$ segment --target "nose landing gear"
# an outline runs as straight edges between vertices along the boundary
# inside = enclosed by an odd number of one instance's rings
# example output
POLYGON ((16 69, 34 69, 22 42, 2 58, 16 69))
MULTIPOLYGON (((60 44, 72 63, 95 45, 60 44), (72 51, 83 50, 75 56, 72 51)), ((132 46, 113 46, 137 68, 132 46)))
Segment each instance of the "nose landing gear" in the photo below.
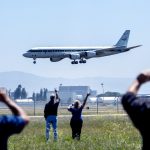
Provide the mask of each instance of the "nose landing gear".
POLYGON ((36 57, 35 58, 34 56, 33 61, 34 59, 33 64, 36 64, 36 57))
POLYGON ((36 61, 34 59, 33 64, 36 64, 36 61))

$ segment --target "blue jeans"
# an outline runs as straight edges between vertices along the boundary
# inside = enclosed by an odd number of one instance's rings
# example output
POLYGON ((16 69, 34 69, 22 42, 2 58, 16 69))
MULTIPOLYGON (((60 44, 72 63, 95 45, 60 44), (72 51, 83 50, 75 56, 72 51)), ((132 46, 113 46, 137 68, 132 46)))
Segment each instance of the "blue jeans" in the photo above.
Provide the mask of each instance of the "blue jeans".
POLYGON ((52 125, 54 137, 54 140, 57 140, 58 136, 57 129, 57 116, 53 115, 49 115, 46 119, 46 137, 47 141, 49 138, 49 134, 51 126, 52 125))

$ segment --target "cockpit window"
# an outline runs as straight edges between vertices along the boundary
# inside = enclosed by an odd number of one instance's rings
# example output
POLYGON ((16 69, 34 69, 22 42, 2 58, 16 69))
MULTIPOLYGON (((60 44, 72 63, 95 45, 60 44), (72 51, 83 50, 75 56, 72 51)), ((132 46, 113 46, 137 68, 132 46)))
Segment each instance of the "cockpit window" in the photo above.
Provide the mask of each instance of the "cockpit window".
POLYGON ((26 51, 29 52, 31 52, 31 50, 26 51))

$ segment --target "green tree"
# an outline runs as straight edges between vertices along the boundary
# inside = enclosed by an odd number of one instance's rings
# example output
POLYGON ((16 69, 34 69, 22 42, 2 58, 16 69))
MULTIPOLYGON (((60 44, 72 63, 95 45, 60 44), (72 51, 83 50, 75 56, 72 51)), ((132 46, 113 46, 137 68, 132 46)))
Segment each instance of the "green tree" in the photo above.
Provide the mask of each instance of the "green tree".
POLYGON ((32 97, 33 101, 36 101, 36 96, 35 92, 33 92, 32 97))
POLYGON ((47 100, 47 95, 48 89, 44 88, 43 100, 47 100))
POLYGON ((40 94, 38 93, 36 93, 36 101, 39 101, 40 99, 40 94))
POLYGON ((21 97, 21 91, 22 87, 20 83, 14 92, 14 99, 20 99, 21 97))
POLYGON ((21 98, 24 99, 28 98, 27 97, 27 93, 25 89, 26 88, 22 88, 21 94, 21 98))
POLYGON ((40 89, 40 100, 43 100, 44 94, 43 89, 40 89))

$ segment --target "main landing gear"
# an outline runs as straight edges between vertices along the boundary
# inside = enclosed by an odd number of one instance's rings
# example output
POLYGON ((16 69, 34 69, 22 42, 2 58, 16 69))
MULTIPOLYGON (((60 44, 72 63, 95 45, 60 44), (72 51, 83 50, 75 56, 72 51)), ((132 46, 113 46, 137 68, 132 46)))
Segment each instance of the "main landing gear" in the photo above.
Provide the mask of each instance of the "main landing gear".
POLYGON ((78 61, 75 61, 75 60, 70 63, 72 64, 78 64, 78 61))
POLYGON ((86 60, 83 60, 83 59, 78 62, 80 63, 86 63, 86 60))
MULTIPOLYGON (((86 63, 86 60, 81 59, 79 62, 80 63, 86 63)), ((70 63, 72 64, 78 64, 78 61, 75 61, 75 60, 70 63)))

